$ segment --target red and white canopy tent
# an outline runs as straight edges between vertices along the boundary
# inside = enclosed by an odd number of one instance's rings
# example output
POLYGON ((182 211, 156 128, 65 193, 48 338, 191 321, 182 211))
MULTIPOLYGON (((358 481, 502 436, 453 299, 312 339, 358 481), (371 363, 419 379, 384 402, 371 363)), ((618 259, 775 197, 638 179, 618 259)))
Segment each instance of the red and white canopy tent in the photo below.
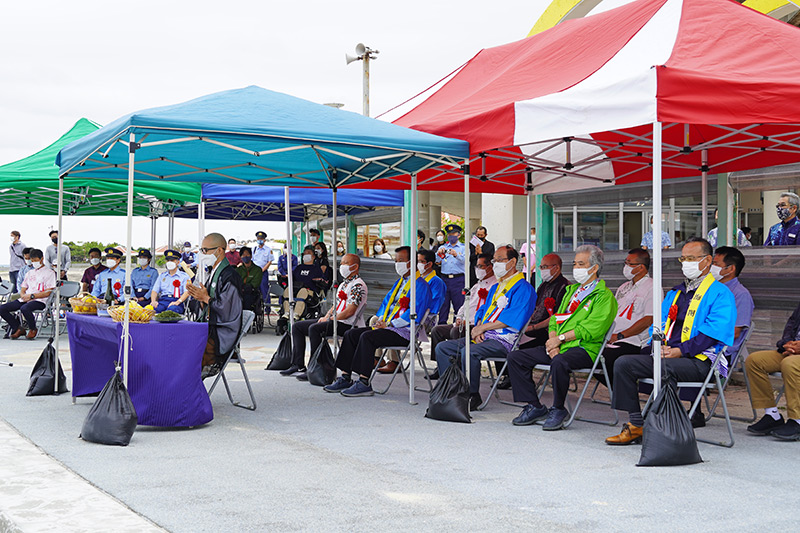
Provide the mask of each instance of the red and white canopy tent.
MULTIPOLYGON (((523 40, 479 52, 424 102, 396 120, 397 124, 448 137, 464 139, 470 142, 473 191, 524 193, 527 177, 536 194, 653 179, 654 235, 661 232, 661 179, 766 167, 800 161, 800 34, 797 29, 729 0, 639 0, 606 12, 567 22, 523 40)), ((461 176, 449 169, 435 169, 419 176, 419 188, 460 189, 461 176)), ((661 249, 653 248, 654 316, 660 317, 661 249)), ((655 364, 656 385, 660 384, 660 364, 655 364)))

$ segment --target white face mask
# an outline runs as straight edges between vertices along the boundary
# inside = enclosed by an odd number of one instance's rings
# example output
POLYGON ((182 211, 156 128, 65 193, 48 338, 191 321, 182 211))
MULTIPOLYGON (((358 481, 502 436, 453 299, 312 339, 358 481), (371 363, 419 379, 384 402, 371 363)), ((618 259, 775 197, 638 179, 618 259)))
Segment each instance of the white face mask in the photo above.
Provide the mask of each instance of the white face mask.
POLYGON ((444 241, 444 236, 440 235, 437 235, 436 238, 439 243, 443 243, 444 241))
POLYGON ((215 264, 217 259, 216 255, 212 254, 207 254, 199 253, 197 257, 198 264, 204 266, 211 266, 215 264))
POLYGON ((107 268, 112 269, 117 265, 117 264, 116 260, 110 258, 106 260, 105 264, 107 268))
POLYGON ((378 253, 382 253, 383 251, 383 247, 382 245, 378 245, 374 247, 375 252, 378 253))
POLYGON ((478 280, 482 280, 486 277, 487 273, 485 269, 476 267, 475 270, 475 275, 478 280))
POLYGON ((721 272, 721 271, 723 267, 720 267, 716 265, 712 265, 710 269, 710 274, 713 276, 715 280, 720 281, 724 276, 721 272))
MULTIPOLYGON (((30 259, 26 259, 25 261, 26 265, 30 266, 32 265, 32 261, 30 259)), ((98 261, 99 263, 99 260, 98 261)))
POLYGON ((38 261, 33 261, 31 264, 32 267, 36 269, 40 268, 42 265, 42 263, 38 261))
POLYGON ((236 247, 236 245, 235 243, 231 243, 230 245, 229 243, 229 250, 231 251, 235 251, 236 247))
POLYGON ((540 269, 541 277, 542 281, 544 282, 548 282, 553 279, 553 275, 551 269, 540 269))
POLYGON ((578 283, 582 285, 588 281, 591 277, 591 274, 589 272, 590 268, 573 268, 573 279, 578 283))
POLYGON ((100 258, 91 258, 90 261, 91 265, 95 266, 100 264, 101 261, 100 258))
POLYGON ((699 267, 699 260, 694 262, 686 262, 682 263, 682 272, 685 277, 689 280, 694 280, 700 276, 702 272, 699 267))
POLYGON ((138 261, 137 260, 139 266, 146 266, 149 262, 150 261, 146 258, 139 258, 138 261))
POLYGON ((189 246, 185 246, 184 249, 186 252, 190 252, 191 251, 191 247, 189 246))
POLYGON ((403 277, 408 273, 410 268, 408 264, 404 262, 395 262, 395 268, 396 272, 399 276, 403 277))
POLYGON ((169 270, 173 270, 177 268, 177 263, 173 261, 167 261, 166 264, 166 268, 169 270))
POLYGON ((426 263, 417 263, 417 268, 420 273, 422 273, 424 272, 426 267, 426 263))
POLYGON ((495 262, 494 265, 494 270, 495 276, 499 279, 506 275, 510 271, 510 266, 508 262, 495 262))
POLYGON ((310 238, 312 244, 316 244, 318 241, 318 237, 314 236, 312 236, 311 239, 310 238))
POLYGON ((633 267, 629 265, 625 265, 623 268, 623 276, 628 280, 632 280, 635 276, 633 272, 633 267))
POLYGON ((303 262, 306 263, 311 263, 313 259, 313 256, 310 254, 304 254, 303 257, 303 262))
POLYGON ((11 235, 10 240, 12 243, 15 241, 15 237, 13 236, 12 237, 11 235))
POLYGON ((348 278, 351 273, 352 270, 350 265, 340 265, 339 269, 340 273, 343 278, 348 278))

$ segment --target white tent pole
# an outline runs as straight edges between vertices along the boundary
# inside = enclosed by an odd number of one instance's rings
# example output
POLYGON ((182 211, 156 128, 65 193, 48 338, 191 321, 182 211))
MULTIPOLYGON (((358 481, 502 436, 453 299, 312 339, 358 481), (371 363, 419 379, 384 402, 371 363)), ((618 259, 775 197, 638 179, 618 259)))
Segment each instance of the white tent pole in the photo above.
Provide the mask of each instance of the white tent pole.
MULTIPOLYGON (((701 152, 702 165, 701 184, 701 203, 702 215, 701 220, 702 234, 702 238, 707 238, 708 232, 708 192, 707 169, 707 150, 703 149, 701 152)), ((717 237, 719 241, 719 235, 717 237)))
POLYGON ((205 201, 201 195, 201 200, 198 206, 198 246, 200 246, 205 236, 204 228, 205 216, 205 201))
POLYGON ((333 318, 334 322, 333 327, 334 353, 334 361, 338 356, 338 348, 337 344, 338 338, 338 312, 337 314, 339 284, 336 282, 338 273, 337 266, 336 248, 337 228, 337 190, 334 183, 332 191, 333 221, 332 234, 333 232, 331 250, 332 264, 330 268, 332 268, 333 306, 333 318))
MULTIPOLYGON (((467 382, 469 385, 470 375, 469 370, 471 334, 470 333, 470 321, 471 319, 468 302, 470 297, 470 289, 469 282, 470 278, 469 271, 469 253, 464 253, 464 273, 465 301, 466 303, 464 320, 465 342, 464 370, 467 382)), ((469 168, 469 160, 466 159, 463 166, 464 178, 464 214, 465 226, 470 218, 470 206, 469 189, 470 185, 469 180, 470 175, 469 168)))
POLYGON ((54 392, 57 395, 59 388, 59 366, 60 362, 58 356, 59 352, 60 314, 61 309, 60 290, 61 283, 60 272, 62 261, 61 247, 63 242, 62 230, 63 212, 63 200, 64 178, 62 175, 59 179, 58 214, 58 237, 56 245, 56 286, 54 328, 54 348, 56 356, 55 361, 54 392))
MULTIPOLYGON (((409 354, 410 361, 409 382, 409 403, 415 406, 415 385, 414 381, 415 373, 416 343, 416 318, 417 320, 416 308, 417 247, 412 244, 410 252, 411 268, 410 285, 410 330, 409 345, 410 349, 409 354)), ((418 210, 417 187, 417 174, 411 174, 411 223, 410 232, 412 236, 417 236, 418 210)), ((415 237, 409 242, 416 243, 415 237)))
MULTIPOLYGON (((290 347, 292 343, 292 337, 291 333, 294 325, 294 307, 293 284, 292 253, 292 236, 291 227, 290 204, 290 197, 289 186, 284 187, 284 204, 286 231, 286 264, 288 283, 289 313, 289 335, 290 347)), ((302 258, 302 252, 300 249, 299 254, 302 258)))
POLYGON ((618 223, 618 247, 620 251, 624 250, 624 202, 619 202, 618 223))
POLYGON ((530 263, 533 259, 531 251, 531 239, 530 235, 531 221, 531 193, 532 189, 531 182, 531 169, 526 167, 526 235, 526 255, 524 263, 525 265, 525 280, 530 282, 530 272, 535 266, 530 263))
POLYGON ((124 313, 123 336, 123 359, 124 373, 123 381, 126 387, 128 387, 129 367, 130 321, 131 272, 132 221, 133 213, 134 169, 135 152, 138 146, 135 142, 135 134, 131 132, 129 142, 128 186, 127 223, 126 258, 126 264, 125 285, 124 290, 125 296, 124 313))
POLYGON ((658 396, 661 385, 661 338, 658 334, 663 326, 661 319, 662 285, 662 246, 661 241, 662 225, 662 125, 659 121, 653 123, 653 176, 652 189, 653 199, 653 234, 654 238, 653 253, 653 309, 654 325, 652 345, 653 349, 653 357, 654 397, 658 396))
POLYGON ((167 248, 171 249, 174 244, 174 211, 170 211, 168 221, 168 239, 167 248))
POLYGON ((150 266, 154 267, 155 263, 156 249, 156 231, 157 219, 154 215, 151 219, 151 248, 152 262, 150 266))

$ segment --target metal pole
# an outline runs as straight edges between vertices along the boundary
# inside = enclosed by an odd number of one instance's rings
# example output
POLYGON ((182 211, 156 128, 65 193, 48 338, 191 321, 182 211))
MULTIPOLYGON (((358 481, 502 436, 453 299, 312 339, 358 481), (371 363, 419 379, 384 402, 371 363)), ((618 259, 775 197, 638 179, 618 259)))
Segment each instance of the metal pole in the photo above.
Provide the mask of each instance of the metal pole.
POLYGON ((663 297, 661 292, 662 280, 662 248, 660 240, 661 232, 662 192, 662 124, 658 122, 653 122, 653 181, 652 185, 653 201, 653 225, 654 245, 652 250, 653 258, 653 301, 654 333, 652 342, 653 354, 654 398, 658 397, 661 386, 661 338, 659 334, 663 326, 661 318, 661 302, 663 297))
POLYGON ((133 206, 134 178, 134 168, 135 152, 137 148, 135 141, 135 134, 131 133, 129 141, 128 186, 127 227, 126 255, 125 294, 123 333, 123 364, 124 370, 123 381, 127 389, 128 386, 129 366, 130 326, 131 265, 132 228, 133 206))
POLYGON ((572 228, 573 246, 572 250, 574 251, 578 246, 578 208, 575 204, 572 211, 572 223, 573 221, 572 228))
POLYGON ((526 232, 527 236, 526 239, 525 274, 525 280, 530 282, 530 272, 535 265, 532 265, 533 258, 531 252, 531 239, 530 235, 531 221, 531 193, 532 189, 531 182, 532 177, 530 168, 526 168, 526 232))
POLYGON ((168 221, 168 242, 167 247, 171 249, 174 244, 174 211, 170 211, 168 221))
POLYGON ((619 216, 618 214, 619 222, 618 235, 619 249, 621 252, 624 248, 624 202, 619 202, 619 216))
POLYGON ((290 197, 289 188, 287 185, 284 189, 285 216, 286 232, 286 264, 288 283, 289 313, 289 335, 290 347, 292 343, 292 337, 291 333, 294 325, 294 310, 293 281, 291 246, 292 241, 290 211, 290 197))
POLYGON ((156 261, 154 261, 156 254, 156 225, 157 219, 154 215, 151 219, 151 254, 153 258, 153 263, 149 266, 154 266, 156 261))
MULTIPOLYGON (((465 332, 465 345, 464 368, 467 382, 469 385, 470 376, 469 369, 471 336, 470 331, 470 321, 472 318, 469 311, 469 304, 465 308, 464 324, 465 332)), ((464 175, 464 220, 468 222, 470 213, 469 182, 470 175, 469 166, 469 161, 467 158, 462 167, 464 175)), ((469 253, 464 253, 464 272, 465 302, 469 302, 470 295, 469 276, 469 253)))
POLYGON ((702 165, 701 182, 701 204, 702 214, 701 219, 702 237, 707 239, 708 231, 708 193, 707 170, 707 150, 703 149, 701 152, 702 165))
POLYGON ((363 57, 363 79, 362 83, 363 89, 363 105, 362 114, 367 117, 369 117, 369 67, 370 51, 367 51, 363 57))
MULTIPOLYGON (((338 318, 337 314, 339 284, 336 283, 338 271, 337 270, 337 250, 336 246, 337 234, 337 190, 335 184, 332 190, 333 222, 332 229, 332 245, 331 249, 332 253, 332 267, 333 293, 333 316, 334 324, 333 331, 334 349, 333 353, 335 361, 338 355, 338 318)), ((334 177, 335 180, 335 172, 334 177)))
MULTIPOLYGON (((416 239, 412 243, 410 253, 411 264, 410 289, 410 307, 409 311, 410 329, 409 345, 410 349, 409 354, 410 359, 409 384, 409 403, 416 406, 415 395, 415 371, 416 345, 416 334, 417 328, 416 321, 417 317, 416 308, 417 249, 415 245, 416 239)), ((412 236, 416 236, 417 232, 418 212, 417 187, 417 178, 416 174, 411 174, 411 232, 412 236)))
POLYGON ((205 236, 204 228, 205 216, 205 200, 201 199, 200 203, 198 206, 198 246, 200 246, 205 236))
POLYGON ((56 244, 56 279, 57 277, 56 286, 54 328, 54 348, 56 356, 55 361, 54 394, 58 394, 59 388, 59 367, 60 363, 59 359, 60 315, 61 310, 60 289, 61 285, 60 272, 62 262, 61 246, 64 241, 62 234, 64 177, 62 175, 59 179, 58 214, 58 238, 56 244))

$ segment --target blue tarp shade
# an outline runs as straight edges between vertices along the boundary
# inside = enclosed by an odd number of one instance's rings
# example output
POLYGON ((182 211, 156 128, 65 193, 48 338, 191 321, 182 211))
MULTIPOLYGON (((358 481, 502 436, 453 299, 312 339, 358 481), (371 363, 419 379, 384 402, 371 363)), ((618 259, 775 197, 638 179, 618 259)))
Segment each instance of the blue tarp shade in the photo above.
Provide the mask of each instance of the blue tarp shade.
POLYGON ((135 180, 160 180, 228 184, 249 184, 303 187, 337 187, 387 179, 386 188, 399 188, 409 181, 403 175, 443 164, 457 168, 468 155, 468 143, 424 133, 250 85, 246 88, 219 92, 176 105, 150 109, 126 115, 62 149, 55 160, 61 174, 111 179, 127 179, 129 135, 133 132, 141 146, 135 153, 135 180))
MULTIPOLYGON (((246 220, 285 221, 284 187, 256 187, 245 185, 233 185, 203 184, 202 189, 205 204, 205 218, 211 220, 246 220)), ((388 206, 402 206, 404 202, 404 192, 397 190, 363 190, 343 189, 338 191, 337 204, 339 214, 353 214, 363 212, 375 207, 388 206)), ((327 207, 322 214, 316 206, 332 206, 332 191, 328 189, 306 188, 291 188, 290 193, 290 209, 292 221, 304 221, 310 213, 328 215, 327 207)), ((194 205, 182 207, 175 211, 175 216, 181 218, 196 218, 198 207, 194 205)))

